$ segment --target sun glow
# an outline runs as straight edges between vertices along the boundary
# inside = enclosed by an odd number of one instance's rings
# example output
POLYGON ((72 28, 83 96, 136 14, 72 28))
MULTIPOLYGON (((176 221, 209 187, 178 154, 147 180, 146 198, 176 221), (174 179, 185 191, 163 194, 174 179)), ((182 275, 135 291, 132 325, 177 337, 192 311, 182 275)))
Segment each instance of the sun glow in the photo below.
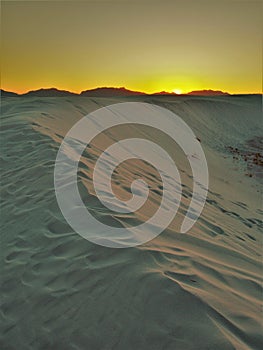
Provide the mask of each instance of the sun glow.
POLYGON ((173 92, 174 93, 179 95, 182 94, 182 90, 178 89, 174 89, 173 92))

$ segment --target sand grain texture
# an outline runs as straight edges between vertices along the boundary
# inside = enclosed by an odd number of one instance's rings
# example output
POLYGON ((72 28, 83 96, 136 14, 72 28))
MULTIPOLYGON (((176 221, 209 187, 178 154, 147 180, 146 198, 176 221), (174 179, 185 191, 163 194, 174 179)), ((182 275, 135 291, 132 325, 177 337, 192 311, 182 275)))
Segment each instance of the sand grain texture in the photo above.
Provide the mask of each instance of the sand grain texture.
MULTIPOLYGON (((234 159, 229 147, 246 149, 253 139, 257 140, 262 136, 261 96, 182 97, 155 96, 109 98, 70 97, 52 98, 24 97, 2 98, 1 140, 2 186, 2 243, 1 252, 2 318, 1 349, 111 350, 135 349, 148 350, 249 350, 259 350, 263 347, 261 306, 262 296, 262 192, 262 176, 257 176, 260 167, 250 169, 251 177, 247 176, 247 165, 243 158, 234 159), (193 228, 186 234, 180 234, 178 229, 189 204, 192 190, 190 169, 183 155, 170 140, 149 130, 122 129, 121 138, 134 133, 160 142, 176 160, 183 179, 183 199, 175 220, 160 236, 140 247, 124 249, 111 249, 95 245, 77 235, 64 219, 58 207, 54 193, 53 174, 55 158, 62 139, 73 124, 83 116, 102 106, 123 101, 139 101, 153 103, 172 110, 187 122, 200 140, 208 161, 210 180, 208 199, 203 213, 193 228)), ((96 198, 92 184, 92 171, 97 157, 102 150, 95 143, 84 152, 80 166, 79 187, 85 202, 90 211, 103 222, 113 225, 131 225, 140 223, 155 211, 162 194, 159 174, 146 164, 126 162, 116 175, 114 184, 117 194, 123 198, 129 198, 129 184, 134 176, 144 176, 152 190, 146 209, 130 215, 116 215, 103 207, 96 198)), ((120 137, 120 133, 113 129, 105 139, 105 146, 120 137)))

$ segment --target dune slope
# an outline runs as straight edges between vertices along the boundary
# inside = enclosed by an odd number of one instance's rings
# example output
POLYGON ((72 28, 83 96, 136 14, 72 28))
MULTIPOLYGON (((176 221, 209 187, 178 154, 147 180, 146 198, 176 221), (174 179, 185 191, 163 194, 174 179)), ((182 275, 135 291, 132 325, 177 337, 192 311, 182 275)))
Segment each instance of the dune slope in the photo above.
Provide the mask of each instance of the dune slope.
MULTIPOLYGON (((245 152, 260 153, 262 129, 261 104, 260 96, 181 97, 159 96, 110 98, 68 97, 53 98, 26 97, 9 97, 2 100, 1 134, 2 140, 2 246, 1 250, 2 320, 1 349, 91 349, 200 350, 261 349, 263 344, 261 311, 262 291, 262 167, 232 153, 231 148, 245 152), (169 227, 155 239, 139 247, 124 249, 112 249, 95 245, 77 235, 66 222, 58 207, 54 191, 53 176, 55 158, 62 139, 75 122, 97 108, 124 101, 140 101, 156 104, 175 112, 188 123, 202 144, 208 162, 210 178, 209 194, 203 213, 192 229, 186 234, 179 233, 178 228, 189 204, 192 190, 192 174, 183 154, 170 139, 156 134, 146 127, 143 131, 133 127, 120 131, 114 130, 104 139, 107 145, 121 137, 125 138, 133 134, 158 141, 178 163, 183 182, 183 199, 176 217, 169 227)), ((146 164, 126 162, 114 183, 115 189, 124 198, 129 198, 129 185, 133 177, 138 174, 148 180, 151 190, 147 211, 119 215, 111 212, 101 205, 96 198, 91 179, 95 162, 102 149, 95 143, 84 152, 79 169, 79 188, 88 209, 101 221, 116 226, 134 225, 143 222, 156 208, 162 196, 160 178, 156 172, 146 164)))

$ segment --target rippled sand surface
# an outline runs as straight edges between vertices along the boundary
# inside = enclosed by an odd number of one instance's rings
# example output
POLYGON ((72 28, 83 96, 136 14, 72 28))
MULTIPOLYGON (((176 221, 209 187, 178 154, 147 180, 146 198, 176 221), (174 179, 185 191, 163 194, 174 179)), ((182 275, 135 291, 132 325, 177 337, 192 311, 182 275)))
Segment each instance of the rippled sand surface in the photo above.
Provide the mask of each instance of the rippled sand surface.
POLYGON ((244 152, 256 152, 261 152, 262 134, 261 97, 257 96, 199 97, 160 97, 129 98, 40 98, 10 97, 2 99, 1 135, 2 191, 2 254, 1 275, 2 297, 1 318, 2 322, 1 349, 74 349, 108 350, 112 349, 173 350, 200 350, 261 349, 263 345, 261 304, 262 298, 262 180, 262 167, 233 156, 232 149, 240 149, 244 152), (92 182, 92 173, 97 158, 105 147, 117 140, 134 135, 158 142, 174 159, 182 176, 183 196, 180 208, 173 222, 161 235, 144 245, 125 249, 112 249, 92 244, 75 233, 62 216, 56 201, 53 179, 54 163, 61 140, 77 120, 100 107, 124 101, 139 101, 151 103, 170 109, 186 121, 199 139, 207 157, 210 179, 209 193, 203 213, 192 229, 186 234, 179 233, 179 228, 190 201, 192 190, 192 173, 183 152, 169 139, 148 128, 130 127, 112 131, 93 142, 84 152, 79 167, 79 190, 88 209, 96 218, 109 225, 122 226, 137 225, 152 215, 158 207, 163 192, 159 174, 149 164, 134 160, 125 162, 114 175, 113 186, 116 195, 125 200, 130 198, 130 184, 135 177, 143 177, 150 187, 150 195, 144 209, 132 214, 121 214, 110 212, 96 198, 92 182))

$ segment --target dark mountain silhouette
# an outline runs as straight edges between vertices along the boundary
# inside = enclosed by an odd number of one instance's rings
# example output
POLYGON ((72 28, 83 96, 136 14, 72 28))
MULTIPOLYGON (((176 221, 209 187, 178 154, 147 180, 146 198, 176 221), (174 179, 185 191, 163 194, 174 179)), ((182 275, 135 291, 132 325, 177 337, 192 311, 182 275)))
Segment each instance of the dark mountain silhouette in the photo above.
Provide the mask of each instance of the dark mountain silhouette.
POLYGON ((70 92, 65 90, 61 90, 54 88, 49 88, 45 89, 41 89, 30 91, 24 94, 20 95, 21 96, 28 96, 45 97, 58 97, 73 96, 77 96, 78 94, 70 92))
MULTIPOLYGON (((180 95, 186 96, 184 95, 202 96, 212 96, 225 95, 229 95, 229 93, 220 91, 218 90, 195 90, 197 91, 192 91, 188 93, 182 94, 180 95)), ((162 95, 177 96, 179 95, 173 92, 172 92, 160 91, 162 92, 158 92, 151 94, 154 95, 162 95)))
POLYGON ((1 89, 0 91, 1 97, 14 97, 19 95, 13 92, 7 91, 1 89))
POLYGON ((186 94, 189 95, 193 95, 206 96, 210 96, 225 95, 229 95, 229 93, 220 91, 218 90, 195 90, 197 91, 193 91, 186 94))
POLYGON ((150 94, 155 96, 158 95, 170 95, 168 96, 172 95, 177 96, 179 95, 173 92, 160 91, 162 92, 157 92, 152 94, 150 94))
POLYGON ((129 90, 123 87, 119 88, 109 87, 102 87, 93 89, 90 90, 82 91, 80 95, 82 96, 95 97, 103 96, 107 97, 114 96, 126 96, 143 95, 147 95, 145 94, 146 93, 129 90))
MULTIPOLYGON (((72 96, 95 97, 102 97, 141 96, 160 96, 164 95, 171 96, 181 96, 175 93, 163 91, 149 94, 142 92, 129 90, 124 87, 119 88, 111 87, 98 87, 100 88, 91 89, 83 91, 79 94, 64 90, 60 90, 56 88, 42 88, 37 90, 33 90, 23 94, 18 94, 10 91, 0 90, 1 94, 1 97, 13 97, 17 96, 30 97, 68 97, 72 96)), ((180 95, 183 96, 219 96, 230 95, 229 93, 216 90, 198 90, 180 95)), ((254 93, 249 95, 255 95, 254 93)))

